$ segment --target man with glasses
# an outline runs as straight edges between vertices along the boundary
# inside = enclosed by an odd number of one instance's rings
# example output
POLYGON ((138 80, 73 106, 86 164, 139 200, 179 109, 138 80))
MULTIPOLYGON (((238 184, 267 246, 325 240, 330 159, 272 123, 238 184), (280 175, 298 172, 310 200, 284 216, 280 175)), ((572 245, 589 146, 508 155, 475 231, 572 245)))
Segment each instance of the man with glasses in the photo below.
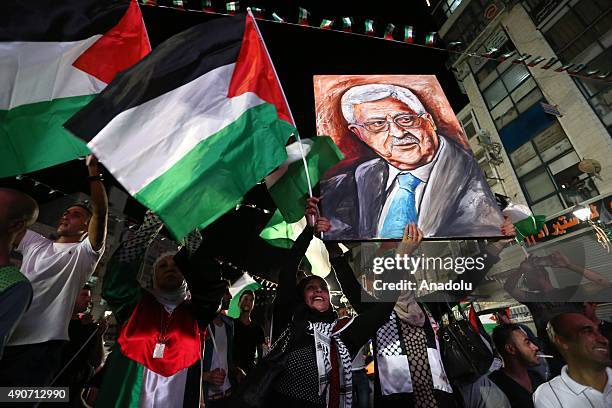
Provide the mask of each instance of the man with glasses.
POLYGON ((503 220, 493 195, 477 163, 471 153, 437 132, 435 120, 412 91, 404 87, 387 84, 368 84, 351 87, 341 98, 341 110, 350 131, 369 147, 376 156, 357 163, 342 173, 322 181, 322 191, 326 198, 322 214, 332 222, 332 230, 326 235, 328 239, 401 238, 404 226, 415 221, 426 237, 497 236, 503 220))

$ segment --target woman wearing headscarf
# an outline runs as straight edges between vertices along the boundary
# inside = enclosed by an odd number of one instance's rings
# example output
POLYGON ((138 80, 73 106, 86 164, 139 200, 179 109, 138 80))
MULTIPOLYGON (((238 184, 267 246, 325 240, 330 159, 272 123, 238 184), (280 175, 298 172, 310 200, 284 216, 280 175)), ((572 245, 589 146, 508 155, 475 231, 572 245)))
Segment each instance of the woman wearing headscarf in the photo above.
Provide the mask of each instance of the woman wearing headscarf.
MULTIPOLYGON (((314 228, 308 225, 296 241, 291 251, 290 260, 280 272, 276 297, 274 303, 274 324, 276 341, 272 348, 281 346, 287 358, 285 367, 276 379, 268 398, 269 406, 281 406, 295 408, 350 408, 352 401, 352 381, 351 362, 360 349, 387 319, 393 307, 394 302, 377 302, 365 312, 356 317, 339 319, 330 301, 329 289, 325 280, 317 276, 308 276, 295 284, 297 268, 313 236, 313 230, 317 233, 328 231, 331 227, 329 221, 323 218, 317 218, 314 228)), ((317 217, 316 206, 309 205, 306 212, 307 217, 317 217)), ((410 237, 404 236, 404 241, 418 245, 418 236, 410 237)))
MULTIPOLYGON (((453 392, 452 385, 447 376, 442 358, 438 334, 440 317, 447 309, 449 303, 459 302, 469 291, 435 292, 417 301, 416 291, 406 291, 401 294, 386 321, 377 331, 374 337, 375 373, 374 396, 374 407, 454 408, 461 405, 457 402, 464 396, 453 392), (421 302, 430 298, 432 303, 421 302)), ((371 307, 372 296, 362 289, 345 257, 335 257, 332 262, 337 278, 350 303, 358 313, 363 313, 371 307)), ((462 281, 476 285, 499 259, 498 255, 509 241, 503 240, 488 245, 482 255, 484 260, 483 268, 457 277, 456 282, 462 281)), ((506 220, 500 227, 500 233, 511 238, 515 234, 514 226, 506 220)), ((421 236, 422 232, 414 225, 410 225, 408 234, 421 236)), ((327 245, 330 253, 337 251, 333 242, 327 245)), ((500 403, 492 406, 504 406, 500 403)), ((467 402, 466 406, 474 406, 467 402)))
POLYGON ((122 243, 111 259, 104 278, 102 296, 109 304, 121 329, 117 344, 110 356, 95 407, 200 407, 202 345, 205 328, 216 314, 228 284, 221 279, 220 269, 203 245, 189 258, 188 248, 194 249, 199 243, 188 244, 177 254, 175 249, 157 256, 153 262, 147 261, 147 249, 164 225, 153 213, 147 213, 143 224, 134 235, 122 243))

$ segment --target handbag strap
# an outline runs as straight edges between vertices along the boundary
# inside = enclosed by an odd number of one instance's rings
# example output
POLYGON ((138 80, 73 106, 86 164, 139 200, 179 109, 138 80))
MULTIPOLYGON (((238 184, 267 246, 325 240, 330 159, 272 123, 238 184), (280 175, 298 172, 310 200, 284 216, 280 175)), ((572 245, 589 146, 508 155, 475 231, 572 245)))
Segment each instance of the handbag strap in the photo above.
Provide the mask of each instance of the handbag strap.
MULTIPOLYGON (((469 354, 463 344, 465 340, 458 337, 458 334, 454 331, 458 328, 460 329, 459 321, 456 318, 453 311, 451 306, 447 301, 446 303, 448 308, 449 324, 446 328, 445 332, 451 336, 455 342, 457 346, 463 354, 471 367, 476 373, 478 370, 471 358, 469 358, 469 354)), ((461 311, 461 307, 459 304, 458 307, 461 314, 469 325, 469 321, 461 311)))

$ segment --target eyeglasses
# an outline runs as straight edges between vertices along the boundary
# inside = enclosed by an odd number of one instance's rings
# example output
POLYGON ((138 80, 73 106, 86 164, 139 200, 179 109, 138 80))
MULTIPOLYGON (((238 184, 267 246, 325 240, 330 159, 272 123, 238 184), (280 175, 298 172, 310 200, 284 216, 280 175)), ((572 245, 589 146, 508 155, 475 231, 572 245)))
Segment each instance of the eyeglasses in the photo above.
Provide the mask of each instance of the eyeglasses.
POLYGON ((354 123, 354 125, 362 127, 371 132, 377 133, 380 132, 385 132, 389 130, 391 121, 396 124, 399 128, 406 129, 411 129, 420 127, 422 125, 423 117, 424 113, 418 115, 408 114, 400 114, 388 120, 389 116, 388 115, 386 120, 375 120, 366 122, 362 124, 354 123))

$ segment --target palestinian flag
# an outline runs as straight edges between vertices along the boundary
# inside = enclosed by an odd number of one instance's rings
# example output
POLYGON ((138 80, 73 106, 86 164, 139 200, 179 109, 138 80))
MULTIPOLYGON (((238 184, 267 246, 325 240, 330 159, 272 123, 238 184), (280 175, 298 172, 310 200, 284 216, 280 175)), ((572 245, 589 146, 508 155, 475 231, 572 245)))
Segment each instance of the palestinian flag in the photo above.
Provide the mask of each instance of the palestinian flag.
MULTIPOLYGON (((273 200, 286 221, 292 223, 299 221, 304 215, 304 210, 308 193, 308 182, 300 148, 300 142, 296 142, 286 147, 287 159, 277 170, 265 178, 266 186, 273 200)), ((342 160, 343 155, 329 136, 319 136, 312 139, 305 139, 301 141, 302 147, 306 159, 311 185, 316 185, 325 172, 342 160)))
POLYGON ((502 62, 514 56, 517 52, 518 51, 514 50, 507 53, 503 54, 496 59, 500 62, 502 62))
POLYGON ((203 2, 203 6, 202 11, 207 12, 215 12, 215 10, 213 6, 212 5, 212 0, 204 0, 203 2))
POLYGON ((228 14, 233 15, 239 10, 239 2, 237 1, 233 2, 230 2, 226 3, 226 9, 228 13, 228 14))
POLYGON ((333 20, 323 19, 320 25, 320 28, 323 29, 331 29, 331 28, 333 24, 333 20))
POLYGON ((264 19, 264 9, 257 7, 251 7, 250 9, 252 13, 256 19, 264 19))
POLYGON ((413 43, 414 39, 414 30, 413 26, 405 26, 404 35, 404 41, 408 43, 413 43))
POLYGON ((545 59, 544 57, 536 56, 534 59, 527 63, 527 66, 532 67, 534 67, 545 61, 545 59))
POLYGON ((66 128, 83 140, 128 192, 159 216, 175 238, 180 239, 195 228, 204 228, 238 203, 246 192, 287 159, 285 145, 290 136, 296 132, 293 119, 271 61, 252 15, 241 14, 233 17, 223 17, 191 28, 172 37, 160 45, 146 58, 120 76, 93 101, 65 124, 66 128))
POLYGON ((301 7, 299 9, 298 24, 304 26, 309 26, 308 18, 310 13, 305 9, 301 7))
POLYGON ((352 30, 352 18, 350 17, 346 17, 342 18, 343 31, 347 32, 351 32, 352 30))
POLYGON ((433 46, 435 43, 437 34, 435 33, 437 32, 431 32, 425 35, 425 44, 428 46, 433 46))
POLYGON ((232 297, 227 313, 227 315, 233 318, 238 318, 240 315, 240 309, 239 305, 240 297, 245 291, 250 290, 254 292, 263 287, 256 281, 245 271, 242 276, 235 281, 230 287, 229 290, 232 297))
POLYGON ((544 66, 540 67, 542 69, 547 70, 549 69, 555 64, 560 61, 557 58, 553 57, 549 59, 544 66))
POLYGON ((516 240, 518 243, 525 241, 529 242, 530 237, 535 236, 542 231, 548 236, 548 230, 545 223, 546 216, 533 214, 529 207, 519 204, 509 203, 503 210, 503 214, 514 224, 516 233, 516 240))
POLYGON ((65 0, 60 5, 54 1, 32 1, 4 0, 0 5, 0 125, 0 177, 4 177, 31 172, 72 160, 90 153, 85 144, 71 136, 62 126, 65 121, 94 98, 117 74, 133 65, 151 50, 140 10, 136 1, 114 0, 65 0))
POLYGON ((489 49, 485 53, 481 54, 482 57, 487 58, 493 58, 493 56, 500 50, 494 47, 489 49))
MULTIPOLYGON (((286 249, 292 248, 294 242, 305 228, 307 224, 306 218, 304 216, 298 221, 293 223, 289 223, 284 220, 279 210, 277 210, 259 236, 268 242, 267 243, 273 246, 286 249)), ((328 253, 324 243, 321 239, 314 237, 311 241, 305 255, 305 259, 312 274, 323 277, 327 276, 331 270, 331 266, 328 253)))
POLYGON ((384 39, 389 40, 394 40, 393 35, 395 28, 394 24, 390 23, 386 26, 384 37, 384 39))
POLYGON ((373 20, 369 19, 365 20, 365 34, 368 35, 374 35, 375 31, 374 28, 374 24, 373 20))

